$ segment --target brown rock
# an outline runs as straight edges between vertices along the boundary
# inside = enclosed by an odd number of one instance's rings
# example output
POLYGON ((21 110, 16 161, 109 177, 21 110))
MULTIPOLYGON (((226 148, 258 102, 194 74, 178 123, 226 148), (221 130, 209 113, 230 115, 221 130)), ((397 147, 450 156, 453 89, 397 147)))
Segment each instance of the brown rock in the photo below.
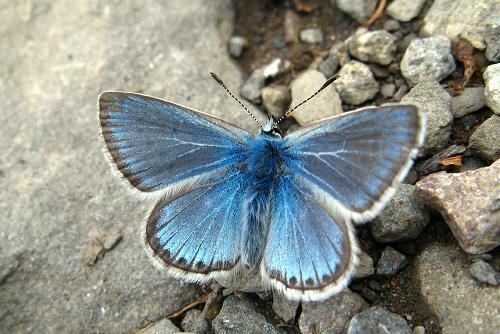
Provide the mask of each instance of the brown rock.
POLYGON ((468 253, 475 254, 486 252, 494 248, 500 244, 500 210, 495 210, 493 205, 500 193, 500 160, 496 160, 491 166, 455 174, 449 174, 442 172, 433 174, 416 183, 418 194, 425 203, 437 209, 442 215, 463 249, 468 253))

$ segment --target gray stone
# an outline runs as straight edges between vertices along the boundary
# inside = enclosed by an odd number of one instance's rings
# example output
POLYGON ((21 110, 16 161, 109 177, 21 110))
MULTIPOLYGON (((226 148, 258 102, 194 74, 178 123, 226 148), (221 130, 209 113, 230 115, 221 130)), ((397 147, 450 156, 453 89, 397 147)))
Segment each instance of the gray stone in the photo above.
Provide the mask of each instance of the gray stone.
POLYGON ((374 306, 358 314, 351 319, 347 333, 350 334, 385 334, 389 333, 394 334, 410 334, 412 333, 411 329, 405 320, 401 317, 379 306, 374 306))
POLYGON ((377 275, 388 277, 391 277, 395 275, 402 269, 407 265, 408 261, 406 257, 388 245, 383 251, 379 260, 377 264, 376 271, 377 275))
POLYGON ((299 32, 300 28, 300 19, 298 15, 293 11, 295 10, 287 9, 285 13, 283 24, 285 33, 285 41, 289 43, 293 43, 298 41, 299 32))
POLYGON ((418 201, 415 195, 416 189, 414 185, 406 184, 401 184, 397 192, 387 205, 382 211, 369 225, 372 235, 376 241, 384 243, 398 241, 409 240, 417 238, 429 222, 429 214, 418 201))
POLYGON ((289 107, 291 100, 291 95, 290 90, 287 86, 283 85, 276 86, 272 86, 264 87, 261 92, 263 104, 266 110, 277 119, 284 115, 289 107))
POLYGON ((440 81, 452 73, 455 69, 455 62, 451 50, 451 43, 449 38, 441 35, 424 38, 417 38, 412 41, 405 52, 401 62, 401 73, 410 85, 415 85, 420 82, 429 81, 440 81))
POLYGON ((321 29, 319 28, 308 28, 300 31, 300 40, 305 43, 310 44, 317 44, 322 42, 323 40, 323 33, 321 29))
MULTIPOLYGON (((294 111, 292 115, 299 124, 303 126, 314 121, 340 114, 342 111, 341 101, 333 85, 331 85, 326 88, 313 99, 306 104, 294 111)), ((320 88, 325 83, 326 79, 322 73, 316 70, 308 70, 301 75, 293 80, 290 86, 291 88, 292 101, 291 105, 295 106, 310 96, 320 88)))
POLYGON ((396 42, 397 39, 391 34, 384 30, 377 30, 375 31, 371 31, 355 35, 348 39, 347 43, 350 54, 354 57, 364 62, 370 62, 384 65, 388 65, 393 61, 397 47, 396 42))
POLYGON ((450 135, 453 118, 450 109, 450 102, 451 98, 448 92, 441 87, 437 82, 424 82, 413 87, 409 93, 402 98, 401 102, 415 105, 425 114, 427 119, 426 130, 426 136, 424 145, 419 151, 419 156, 423 156, 436 153, 447 147, 450 135))
POLYGON ((497 0, 478 0, 474 1, 466 0, 435 0, 431 7, 425 15, 420 33, 426 36, 441 34, 448 36, 450 39, 455 40, 460 37, 464 38, 470 42, 474 47, 481 50, 485 49, 486 45, 485 37, 486 25, 490 17, 499 15, 500 5, 497 0))
POLYGON ((420 282, 420 289, 422 301, 438 318, 442 333, 495 333, 499 319, 500 301, 500 291, 497 287, 478 284, 469 273, 469 265, 466 256, 454 242, 445 244, 433 242, 425 247, 415 259, 415 282, 420 282))
POLYGON ((279 333, 266 319, 265 317, 258 312, 256 306, 249 300, 245 298, 240 299, 234 295, 230 295, 224 300, 224 304, 218 316, 213 320, 212 325, 213 329, 216 334, 268 334, 279 333))
POLYGON ((138 333, 143 334, 169 334, 180 333, 180 330, 168 319, 164 318, 148 327, 142 330, 138 331, 138 333))
POLYGON ((496 16, 491 16, 487 18, 485 28, 486 28, 485 35, 485 41, 487 45, 485 53, 487 59, 492 62, 500 62, 500 12, 497 12, 496 16))
POLYGON ((447 169, 442 163, 443 160, 447 158, 452 157, 462 156, 466 151, 466 147, 462 145, 452 145, 444 150, 437 153, 427 160, 420 164, 417 168, 421 176, 423 176, 440 171, 447 169))
POLYGON ((407 22, 413 19, 418 16, 423 6, 427 0, 394 0, 387 6, 386 13, 397 20, 403 22, 407 22))
POLYGON ((485 106, 486 102, 484 92, 484 87, 466 87, 461 95, 452 97, 451 100, 451 111, 455 119, 456 118, 460 118, 466 115, 477 111, 485 106))
POLYGON ((361 311, 368 308, 368 304, 357 294, 345 288, 342 292, 322 302, 306 302, 302 303, 302 312, 299 319, 299 326, 301 334, 314 334, 318 333, 327 334, 338 334, 345 333, 348 323, 352 317, 361 311))
POLYGON ((339 72, 339 78, 333 83, 343 102, 353 105, 358 105, 373 98, 377 93, 379 89, 378 83, 374 78, 370 68, 366 65, 357 61, 351 61, 344 65, 339 72))
POLYGON ((7 279, 10 276, 15 272, 19 265, 19 263, 17 259, 13 256, 3 256, 1 257, 0 258, 0 285, 4 283, 7 279))
POLYGON ((483 74, 483 78, 485 82, 485 89, 484 93, 486 98, 486 103, 492 110, 495 114, 500 115, 500 64, 495 64, 488 66, 486 70, 483 74))
POLYGON ((482 159, 472 156, 467 158, 462 162, 462 166, 460 167, 459 172, 462 172, 471 170, 475 170, 479 168, 485 167, 486 165, 482 159))
POLYGON ((0 309, 2 314, 1 331, 9 333, 116 333, 131 332, 174 313, 197 298, 202 291, 198 286, 183 283, 157 271, 144 254, 138 231, 144 220, 144 213, 155 203, 138 201, 136 197, 128 196, 127 189, 111 172, 101 153, 103 145, 98 139, 96 97, 104 90, 139 91, 173 101, 215 115, 251 131, 257 131, 258 127, 243 111, 235 110, 235 105, 209 75, 209 70, 217 73, 233 91, 241 84, 241 72, 228 55, 227 42, 232 32, 232 1, 149 1, 139 4, 133 1, 123 1, 117 5, 104 1, 42 1, 35 2, 4 2, 0 11, 0 91, 5 92, 0 100, 0 164, 4 174, 0 191, 1 254, 8 257, 20 254, 18 267, 0 287, 0 309), (121 230, 122 240, 91 268, 81 262, 80 255, 96 231, 121 230))
POLYGON ((469 139, 469 149, 486 161, 490 163, 500 158, 500 116, 496 115, 492 115, 489 119, 486 120, 480 125, 476 129, 469 139))
POLYGON ((244 49, 248 46, 248 42, 247 39, 241 36, 232 36, 229 40, 229 52, 232 57, 236 58, 240 57, 243 52, 244 49))
POLYGON ((209 332, 209 325, 207 321, 204 317, 201 311, 196 309, 192 309, 187 311, 181 323, 181 327, 185 332, 189 332, 197 334, 203 334, 209 332))
POLYGON ((490 264, 482 260, 480 260, 472 263, 469 269, 471 275, 477 280, 482 283, 493 285, 498 285, 500 282, 499 276, 498 275, 490 264))
POLYGON ((393 20, 389 19, 384 22, 383 27, 384 30, 391 32, 399 30, 401 27, 400 23, 396 20, 393 20))
POLYGON ((385 84, 381 85, 380 92, 383 96, 388 98, 393 97, 396 91, 396 87, 394 84, 390 83, 389 84, 385 84))
POLYGON ((351 60, 348 52, 348 48, 346 43, 344 42, 337 42, 331 47, 329 51, 329 55, 337 56, 336 57, 340 66, 344 66, 346 64, 351 60))
POLYGON ((421 326, 416 326, 413 330, 412 334, 426 334, 426 332, 425 327, 421 326))
POLYGON ((286 72, 290 65, 287 61, 285 61, 281 58, 275 58, 269 63, 262 68, 264 77, 267 79, 272 78, 274 78, 286 72))
MULTIPOLYGON (((364 23, 374 13, 377 6, 377 0, 336 0, 336 4, 338 8, 350 16, 354 19, 359 23, 364 23)), ((331 0, 332 4, 335 1, 331 0)))
POLYGON ((373 262, 373 259, 365 252, 361 250, 359 256, 359 263, 353 276, 354 279, 360 279, 365 278, 371 276, 375 273, 373 262))
POLYGON ((284 320, 284 322, 289 324, 294 322, 299 304, 299 302, 297 301, 288 300, 283 294, 279 293, 273 293, 273 300, 272 307, 274 311, 280 318, 284 320))
POLYGON ((240 93, 242 97, 253 103, 259 103, 261 100, 261 90, 264 86, 265 80, 264 70, 261 68, 254 70, 250 76, 240 88, 240 93))
POLYGON ((320 71, 327 78, 329 78, 333 76, 337 70, 339 66, 339 61, 337 56, 335 55, 329 55, 318 67, 318 71, 320 71))
POLYGON ((486 252, 500 245, 500 211, 491 210, 491 206, 498 197, 500 190, 500 159, 490 166, 460 173, 448 174, 444 172, 432 174, 416 183, 418 195, 425 203, 439 211, 464 250, 468 253, 475 254, 486 252))

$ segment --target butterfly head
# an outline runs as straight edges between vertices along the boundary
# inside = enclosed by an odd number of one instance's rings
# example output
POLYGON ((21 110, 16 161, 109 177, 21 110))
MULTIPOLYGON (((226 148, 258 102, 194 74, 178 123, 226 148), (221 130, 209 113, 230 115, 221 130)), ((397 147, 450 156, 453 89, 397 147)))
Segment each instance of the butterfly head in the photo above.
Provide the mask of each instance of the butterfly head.
POLYGON ((282 138, 282 133, 279 127, 278 128, 278 124, 270 115, 269 118, 265 125, 262 128, 261 133, 267 135, 274 137, 281 138, 282 138))

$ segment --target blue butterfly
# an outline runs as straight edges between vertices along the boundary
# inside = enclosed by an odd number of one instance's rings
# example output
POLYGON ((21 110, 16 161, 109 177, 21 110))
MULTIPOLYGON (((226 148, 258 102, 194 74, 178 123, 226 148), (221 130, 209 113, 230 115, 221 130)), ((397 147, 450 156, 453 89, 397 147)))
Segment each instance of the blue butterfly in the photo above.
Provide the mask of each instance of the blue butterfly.
MULTIPOLYGON (((276 121, 271 118, 257 136, 217 118, 174 103, 135 93, 105 92, 99 98, 99 114, 103 137, 111 163, 135 189, 157 200, 142 231, 146 252, 155 266, 184 281, 203 283, 219 278, 232 277, 245 268, 258 269, 265 284, 295 300, 320 300, 330 297, 346 286, 358 262, 358 248, 353 225, 374 218, 393 195, 399 182, 405 177, 424 138, 425 119, 415 106, 397 105, 364 108, 315 122, 283 137, 276 121)), ((334 80, 329 80, 315 95, 334 80)), ((216 80, 227 90, 223 83, 214 75, 216 80)))

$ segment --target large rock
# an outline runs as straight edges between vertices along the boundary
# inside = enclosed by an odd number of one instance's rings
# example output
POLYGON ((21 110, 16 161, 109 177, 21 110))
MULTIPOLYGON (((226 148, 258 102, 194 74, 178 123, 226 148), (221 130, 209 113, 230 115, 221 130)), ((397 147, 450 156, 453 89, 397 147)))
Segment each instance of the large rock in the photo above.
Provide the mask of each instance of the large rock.
POLYGON ((500 160, 496 160, 491 166, 455 174, 448 174, 444 172, 432 174, 416 183, 418 194, 426 203, 439 211, 464 250, 469 253, 474 254, 486 252, 500 245, 500 211, 494 207, 500 192, 500 160))
POLYGON ((499 321, 500 299, 500 291, 497 287, 480 284, 469 274, 469 264, 466 256, 455 243, 448 244, 435 242, 429 245, 418 255, 415 261, 415 268, 416 282, 420 282, 420 290, 423 301, 438 318, 443 333, 481 333, 490 334, 497 333, 499 321))
POLYGON ((500 116, 496 115, 493 115, 481 124, 470 137, 469 142, 469 148, 487 162, 492 162, 500 158, 500 116))
POLYGON ((405 52, 401 62, 401 73, 410 85, 414 85, 420 82, 433 81, 440 81, 452 73, 455 69, 455 62, 451 50, 451 44, 450 39, 445 36, 438 35, 426 38, 417 38, 412 40, 405 52))
POLYGON ((401 99, 401 103, 415 104, 421 111, 425 113, 427 119, 426 130, 426 136, 424 145, 419 151, 419 156, 436 153, 447 147, 451 131, 451 127, 453 119, 450 109, 451 98, 448 92, 441 87, 437 82, 424 82, 413 87, 411 91, 401 99))
POLYGON ((99 332, 112 333, 129 332, 178 311, 198 297, 200 289, 160 274, 149 262, 143 252, 137 229, 144 223, 144 213, 154 203, 142 203, 127 194, 124 185, 111 174, 101 152, 103 145, 98 139, 97 96, 104 90, 138 91, 174 101, 222 117, 247 129, 257 130, 258 126, 242 111, 235 108, 235 104, 213 80, 208 72, 216 72, 234 92, 240 84, 241 73, 227 56, 227 44, 232 28, 231 1, 148 1, 139 5, 133 1, 122 1, 118 6, 104 1, 74 2, 62 1, 4 2, 0 14, 0 91, 5 92, 0 100, 0 170, 0 219, 2 232, 0 254, 17 257, 19 264, 0 287, 0 326, 3 332, 23 332, 60 333, 99 332), (84 265, 80 254, 93 239, 92 235, 119 229, 122 239, 112 250, 108 251, 92 266, 84 265))
POLYGON ((483 72, 483 76, 485 83, 485 89, 484 93, 486 98, 486 103, 492 110, 495 114, 500 115, 500 64, 495 64, 488 66, 484 73, 483 72))
POLYGON ((500 10, 500 3, 496 0, 477 0, 473 1, 467 0, 435 0, 424 18, 423 25, 420 32, 424 35, 430 35, 443 34, 454 40, 460 37, 467 39, 474 47, 482 50, 486 48, 485 33, 490 17, 497 16, 500 10))
POLYGON ((387 65, 391 63, 394 58, 397 47, 396 43, 397 39, 390 33, 384 30, 379 30, 375 31, 371 31, 355 35, 348 39, 347 44, 351 55, 364 62, 369 62, 387 65))
MULTIPOLYGON (((333 85, 330 85, 320 92, 316 97, 294 111, 292 115, 297 121, 301 125, 303 126, 314 121, 340 114, 342 111, 341 101, 338 94, 333 85)), ((294 107, 316 92, 325 82, 327 78, 320 72, 316 70, 308 70, 292 81, 291 86, 290 84, 292 100, 291 106, 294 107)))
POLYGON ((342 292, 322 302, 307 302, 302 304, 302 312, 299 319, 299 327, 302 334, 313 334, 317 333, 332 334, 337 334, 345 333, 348 323, 352 317, 361 311, 368 308, 368 304, 359 295, 345 288, 342 292))

